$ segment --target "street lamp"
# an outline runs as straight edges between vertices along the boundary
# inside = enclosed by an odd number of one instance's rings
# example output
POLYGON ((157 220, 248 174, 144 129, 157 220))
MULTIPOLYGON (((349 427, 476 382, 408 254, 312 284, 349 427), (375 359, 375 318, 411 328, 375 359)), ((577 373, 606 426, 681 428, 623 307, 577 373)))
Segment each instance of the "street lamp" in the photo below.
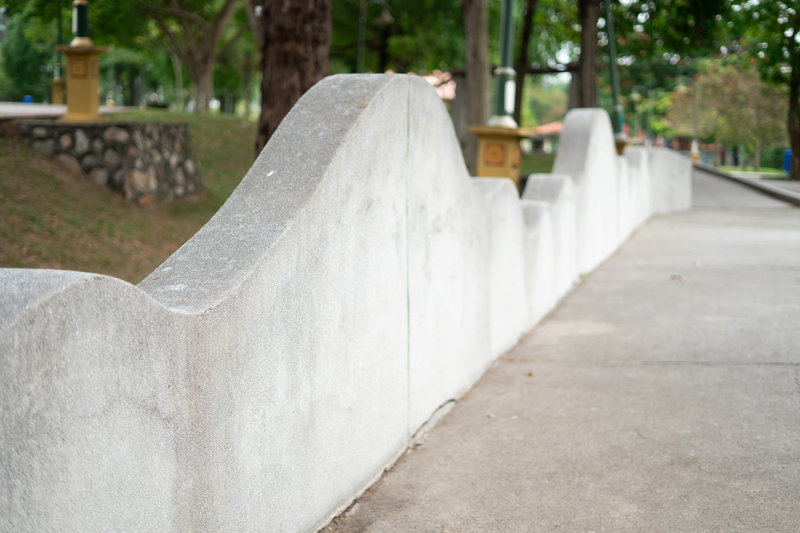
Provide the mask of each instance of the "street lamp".
POLYGON ((623 127, 624 119, 623 107, 620 103, 620 89, 619 74, 616 59, 616 51, 615 47, 616 41, 614 32, 613 19, 611 11, 610 0, 605 0, 605 14, 609 46, 610 71, 612 84, 614 105, 613 106, 614 117, 613 126, 618 154, 622 156, 622 151, 626 138, 623 127))
POLYGON ((358 35, 357 48, 357 56, 356 73, 363 73, 364 63, 365 33, 366 27, 366 13, 369 6, 374 4, 379 5, 383 8, 383 13, 374 21, 381 25, 387 25, 394 22, 389 7, 384 0, 357 0, 359 9, 358 35))
POLYGON ((495 106, 494 113, 487 123, 488 126, 496 126, 510 128, 517 128, 518 126, 512 117, 513 109, 509 110, 506 104, 506 90, 508 83, 513 81, 517 75, 513 67, 514 21, 513 0, 504 0, 502 7, 501 46, 500 66, 494 70, 496 81, 495 106))

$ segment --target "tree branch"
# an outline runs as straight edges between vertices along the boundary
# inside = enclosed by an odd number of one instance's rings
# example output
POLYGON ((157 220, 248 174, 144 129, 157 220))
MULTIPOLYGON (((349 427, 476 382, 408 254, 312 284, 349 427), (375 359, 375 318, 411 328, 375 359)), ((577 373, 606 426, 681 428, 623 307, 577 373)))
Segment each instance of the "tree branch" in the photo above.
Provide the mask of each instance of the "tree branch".
MULTIPOLYGON (((174 17, 180 19, 185 19, 194 23, 200 27, 201 31, 207 31, 209 26, 207 21, 195 13, 189 12, 175 7, 171 8, 166 8, 149 5, 145 5, 144 9, 153 13, 157 13, 174 17)), ((176 6, 178 4, 175 3, 172 5, 176 6)))
POLYGON ((244 0, 245 9, 247 17, 247 20, 260 51, 263 46, 263 42, 264 38, 262 25, 261 22, 255 14, 255 9, 253 4, 253 0, 244 0))
MULTIPOLYGON (((184 18, 179 18, 179 21, 185 35, 188 49, 194 58, 195 62, 199 64, 203 62, 203 56, 198 47, 195 39, 188 24, 188 20, 184 18)), ((182 11, 176 0, 170 0, 170 3, 175 10, 182 11)))
POLYGON ((206 41, 212 54, 221 39, 223 32, 236 10, 238 4, 237 0, 226 0, 226 2, 212 23, 211 35, 211 39, 206 41))
POLYGON ((244 32, 249 27, 248 24, 242 24, 236 32, 222 47, 216 56, 221 57, 227 53, 234 43, 244 32))
POLYGON ((157 25, 158 25, 162 32, 168 39, 174 52, 189 66, 190 64, 194 64, 193 58, 191 56, 187 51, 182 48, 176 36, 170 31, 162 17, 158 14, 154 12, 153 17, 157 25))

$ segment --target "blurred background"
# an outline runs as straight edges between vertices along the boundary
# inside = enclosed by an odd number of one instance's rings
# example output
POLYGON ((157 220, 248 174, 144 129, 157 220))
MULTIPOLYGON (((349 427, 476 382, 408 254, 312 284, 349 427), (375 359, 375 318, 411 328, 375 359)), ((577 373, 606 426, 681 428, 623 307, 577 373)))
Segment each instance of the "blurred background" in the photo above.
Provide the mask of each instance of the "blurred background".
POLYGON ((487 80, 501 63, 502 39, 511 39, 516 80, 505 85, 505 106, 520 127, 532 129, 522 143, 521 175, 551 171, 564 115, 573 107, 602 107, 614 115, 616 78, 622 132, 630 144, 656 144, 694 155, 704 163, 766 179, 800 179, 800 169, 786 166, 787 149, 800 144, 800 37, 796 36, 797 13, 779 2, 759 3, 725 0, 684 1, 514 0, 315 0, 307 2, 256 0, 145 0, 89 2, 89 35, 96 45, 109 47, 100 57, 98 101, 105 112, 102 120, 178 122, 190 124, 192 148, 205 185, 205 194, 147 208, 127 202, 118 191, 102 188, 39 152, 14 133, 13 121, 23 117, 58 117, 60 108, 53 105, 53 79, 64 75, 65 59, 54 47, 73 39, 73 4, 65 0, 0 0, 0 127, 0 242, 0 267, 77 269, 106 273, 137 283, 196 232, 227 199, 292 104, 314 83, 328 74, 393 72, 421 76, 435 87, 451 114, 470 169, 474 153, 467 127, 488 120, 498 85, 487 80), (511 11, 513 30, 502 33, 502 10, 511 11))

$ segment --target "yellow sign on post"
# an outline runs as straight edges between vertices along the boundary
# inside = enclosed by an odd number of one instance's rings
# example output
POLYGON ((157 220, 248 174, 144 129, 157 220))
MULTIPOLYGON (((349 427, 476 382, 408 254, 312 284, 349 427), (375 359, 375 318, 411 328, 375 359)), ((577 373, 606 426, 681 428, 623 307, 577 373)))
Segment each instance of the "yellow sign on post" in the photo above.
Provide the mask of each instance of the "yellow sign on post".
POLYGON ((533 135, 533 131, 528 129, 488 126, 471 126, 469 131, 479 137, 479 145, 477 167, 477 177, 503 177, 511 179, 519 189, 519 174, 521 155, 519 139, 533 135))

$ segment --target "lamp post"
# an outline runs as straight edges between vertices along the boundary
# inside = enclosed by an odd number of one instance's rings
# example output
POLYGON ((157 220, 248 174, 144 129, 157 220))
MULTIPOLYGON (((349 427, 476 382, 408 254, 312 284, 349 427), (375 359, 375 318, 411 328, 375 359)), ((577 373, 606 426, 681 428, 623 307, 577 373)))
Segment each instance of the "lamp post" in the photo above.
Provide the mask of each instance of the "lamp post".
POLYGON ((514 26, 513 7, 513 0, 504 0, 502 7, 501 20, 501 43, 500 66, 494 70, 496 85, 494 115, 487 121, 487 126, 495 126, 511 128, 517 128, 518 126, 512 117, 513 109, 509 111, 506 101, 506 89, 509 82, 515 81, 516 73, 513 67, 514 26))
POLYGON ((614 32, 613 19, 611 11, 610 0, 604 0, 605 10, 606 28, 608 33, 610 74, 611 78, 613 94, 613 109, 614 119, 612 122, 617 148, 617 152, 621 155, 624 148, 626 137, 624 130, 624 113, 623 107, 620 103, 620 89, 619 74, 616 59, 615 36, 614 32))
POLYGON ((73 0, 73 22, 72 27, 75 37, 68 46, 56 46, 56 50, 65 54, 67 61, 66 75, 67 95, 67 112, 61 120, 68 121, 89 121, 96 120, 99 116, 99 101, 98 97, 99 77, 99 69, 98 56, 106 51, 106 47, 96 47, 88 35, 88 0, 73 0))
POLYGON ((382 25, 391 24, 394 20, 390 12, 389 7, 384 0, 358 0, 359 15, 357 43, 357 52, 356 73, 362 73, 364 68, 365 30, 366 32, 366 13, 369 6, 373 4, 380 5, 383 9, 383 13, 376 20, 382 25))
POLYGON ((502 8, 501 45, 501 64, 494 72, 496 79, 496 90, 494 106, 494 113, 485 126, 470 126, 469 131, 479 137, 477 165, 477 175, 481 177, 489 177, 510 178, 520 190, 519 174, 521 155, 519 143, 521 138, 533 135, 533 131, 520 129, 512 117, 513 109, 513 95, 508 95, 506 90, 510 82, 514 80, 516 73, 513 67, 514 39, 513 0, 504 0, 502 8), (512 106, 507 105, 510 99, 512 106))

